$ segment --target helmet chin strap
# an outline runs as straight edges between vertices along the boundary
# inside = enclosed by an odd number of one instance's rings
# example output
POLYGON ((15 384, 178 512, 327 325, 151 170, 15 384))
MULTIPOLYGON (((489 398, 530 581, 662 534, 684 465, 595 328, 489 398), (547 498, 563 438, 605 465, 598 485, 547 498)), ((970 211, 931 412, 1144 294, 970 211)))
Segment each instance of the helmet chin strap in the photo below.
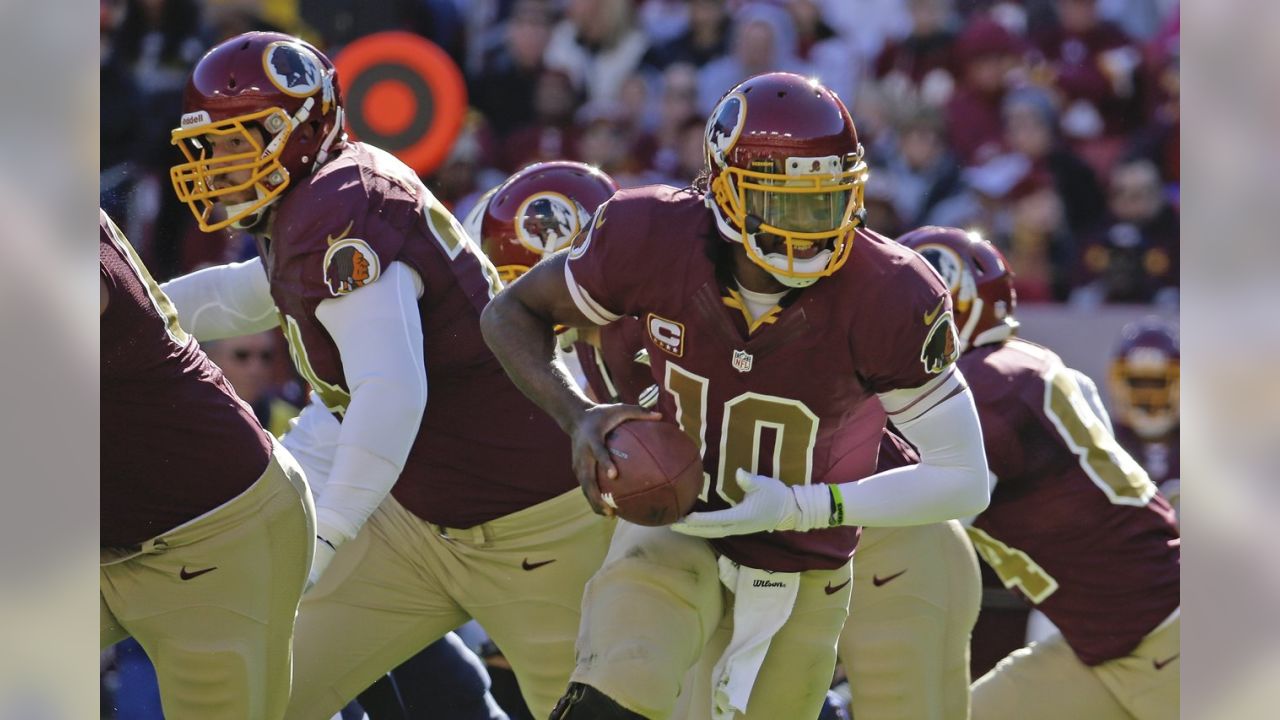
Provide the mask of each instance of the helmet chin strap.
MULTIPOLYGON (((232 227, 244 230, 248 230, 258 225, 267 213, 270 205, 265 205, 257 212, 249 214, 231 223, 232 227)), ((256 199, 224 206, 229 217, 246 209, 263 200, 265 194, 261 187, 255 186, 256 199)))

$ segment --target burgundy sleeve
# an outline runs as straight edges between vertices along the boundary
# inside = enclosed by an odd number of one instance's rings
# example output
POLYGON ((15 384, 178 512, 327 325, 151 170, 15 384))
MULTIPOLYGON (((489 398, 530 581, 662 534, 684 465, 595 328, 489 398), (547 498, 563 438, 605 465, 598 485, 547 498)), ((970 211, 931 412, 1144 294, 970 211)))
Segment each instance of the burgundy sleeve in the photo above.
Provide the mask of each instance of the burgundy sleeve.
POLYGON ((862 330, 858 334, 863 343, 854 349, 864 383, 874 393, 918 387, 941 375, 958 357, 959 345, 953 321, 951 297, 942 281, 922 257, 914 256, 887 278, 875 307, 867 307, 864 313, 862 330))
POLYGON ((651 218, 643 202, 616 198, 599 207, 588 231, 578 235, 569 251, 566 266, 566 281, 575 302, 583 313, 595 323, 605 325, 627 315, 634 315, 641 308, 640 295, 644 284, 661 275, 662 268, 656 267, 653 259, 655 255, 647 238, 651 218))

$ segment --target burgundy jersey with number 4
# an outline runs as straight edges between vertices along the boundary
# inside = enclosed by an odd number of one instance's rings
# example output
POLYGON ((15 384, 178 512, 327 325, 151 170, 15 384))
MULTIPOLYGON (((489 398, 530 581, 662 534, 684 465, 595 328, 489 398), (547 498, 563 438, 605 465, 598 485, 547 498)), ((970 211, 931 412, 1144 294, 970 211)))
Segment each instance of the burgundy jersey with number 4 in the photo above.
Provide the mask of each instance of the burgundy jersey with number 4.
POLYGON ((978 347, 964 354, 958 362, 973 391, 981 419, 990 470, 997 478, 990 505, 974 522, 970 534, 980 555, 990 564, 1004 583, 1033 603, 1056 625, 1082 662, 1093 665, 1126 655, 1179 606, 1180 540, 1171 509, 1141 467, 1120 446, 1083 396, 1073 374, 1052 351, 1016 338, 1002 344, 978 347))
POLYGON ((134 545, 164 533, 227 502, 251 486, 266 471, 272 443, 250 409, 236 395, 221 371, 179 324, 175 310, 116 225, 100 209, 100 276, 108 291, 108 306, 101 319, 100 543, 107 548, 134 545))
MULTIPOLYGON (((808 288, 794 292, 760 318, 751 322, 731 279, 716 271, 726 267, 731 246, 720 238, 700 192, 653 186, 620 192, 599 209, 589 232, 580 233, 568 256, 566 278, 579 309, 601 325, 627 315, 640 320, 653 378, 661 389, 659 411, 680 425, 702 450, 706 485, 696 510, 720 509, 742 498, 734 477, 738 467, 771 475, 789 484, 849 482, 874 473, 886 415, 875 393, 920 386, 946 371, 953 353, 935 338, 951 338, 949 294, 934 271, 920 256, 874 233, 858 230, 851 257, 842 269, 808 288)), ((859 531, 847 527, 803 533, 758 533, 713 541, 717 551, 746 566, 778 571, 836 568, 849 560, 859 531)))
POLYGON ((419 301, 428 389, 426 411, 406 465, 391 494, 423 520, 450 527, 470 527, 533 505, 575 488, 568 439, 552 420, 515 388, 481 337, 477 318, 500 286, 496 271, 448 211, 432 196, 411 169, 385 151, 354 141, 288 193, 275 213, 268 238, 260 239, 260 249, 295 366, 333 413, 341 418, 350 399, 338 348, 314 314, 321 301, 354 292, 376 281, 392 262, 399 261, 416 271, 426 288, 419 301))
POLYGON ((1150 478, 1159 488, 1169 481, 1180 479, 1180 443, 1177 428, 1168 436, 1156 441, 1148 441, 1127 427, 1117 424, 1115 430, 1117 439, 1129 453, 1147 472, 1150 478))

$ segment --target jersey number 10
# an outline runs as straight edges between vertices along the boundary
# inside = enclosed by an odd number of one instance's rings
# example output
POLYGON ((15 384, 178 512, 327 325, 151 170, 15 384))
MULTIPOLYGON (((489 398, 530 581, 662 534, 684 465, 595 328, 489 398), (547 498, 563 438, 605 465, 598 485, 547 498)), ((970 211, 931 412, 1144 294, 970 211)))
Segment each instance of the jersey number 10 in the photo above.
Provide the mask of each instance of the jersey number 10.
MULTIPOLYGON (((760 465, 762 430, 773 429, 772 471, 778 480, 789 485, 803 485, 811 482, 813 458, 819 420, 804 404, 796 400, 747 391, 724 403, 720 428, 719 461, 715 485, 716 493, 732 506, 740 501, 745 494, 734 478, 738 467, 758 473, 760 465)), ((671 362, 666 362, 664 386, 675 397, 676 419, 683 432, 698 446, 700 456, 705 457, 708 416, 707 400, 710 381, 671 362)), ((704 488, 700 498, 707 501, 711 482, 709 474, 704 471, 704 488)))

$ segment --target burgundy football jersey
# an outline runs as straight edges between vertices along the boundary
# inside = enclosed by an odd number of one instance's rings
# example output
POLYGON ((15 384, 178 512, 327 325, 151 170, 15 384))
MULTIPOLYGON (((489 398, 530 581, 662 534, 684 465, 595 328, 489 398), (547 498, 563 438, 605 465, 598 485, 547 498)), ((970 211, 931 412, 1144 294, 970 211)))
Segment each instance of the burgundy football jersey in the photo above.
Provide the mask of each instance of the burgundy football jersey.
MULTIPOLYGON (((696 510, 723 509, 743 496, 733 477, 738 467, 773 476, 789 484, 848 482, 873 474, 886 417, 875 393, 920 386, 945 371, 950 359, 934 340, 951 337, 949 293, 931 267, 915 253, 874 233, 859 230, 849 260, 839 272, 789 296, 758 320, 749 321, 742 301, 723 272, 732 246, 720 238, 700 192, 653 186, 622 191, 599 209, 590 231, 580 235, 568 255, 567 280, 580 309, 599 323, 630 315, 640 320, 654 380, 662 390, 658 409, 687 433, 699 447, 704 461, 704 490, 696 510)), ((782 532, 737 536, 713 541, 718 551, 743 565, 775 571, 837 568, 849 559, 859 535, 855 528, 845 527, 804 533, 782 532)))
POLYGON ((882 438, 875 472, 878 473, 920 463, 918 451, 906 440, 896 433, 896 429, 892 430, 886 429, 882 438))
POLYGON ((638 320, 629 316, 599 328, 599 349, 584 341, 574 342, 574 349, 591 391, 601 403, 619 402, 636 405, 641 403, 641 398, 654 384, 644 343, 644 325, 638 320))
POLYGON ((470 527, 533 505, 577 487, 571 468, 569 440, 552 420, 513 385, 480 336, 479 313, 500 287, 497 272, 451 214, 431 195, 412 170, 391 155, 369 145, 349 142, 338 154, 288 193, 276 212, 269 235, 258 241, 295 367, 340 420, 350 399, 338 348, 314 314, 320 301, 347 294, 376 281, 391 262, 400 261, 417 272, 426 288, 419 302, 429 396, 423 419, 405 467, 391 494, 423 520, 450 527, 470 527))
POLYGON ((1145 440, 1127 427, 1116 423, 1115 430, 1117 439, 1125 449, 1146 471, 1151 480, 1159 487, 1163 486, 1167 481, 1180 479, 1180 453, 1179 432, 1175 429, 1171 436, 1155 442, 1145 440))
POLYGON ((1052 351, 1017 338, 1003 344, 983 346, 965 353, 958 363, 973 390, 981 420, 990 470, 997 478, 990 505, 974 522, 970 534, 980 555, 992 566, 1004 584, 1038 607, 1059 628, 1082 662, 1092 665, 1125 655, 1179 606, 1180 540, 1172 511, 1141 467, 1119 445, 1085 399, 1073 375, 1052 351))
POLYGON ((148 540, 222 505, 251 486, 266 471, 272 443, 250 409, 236 395, 222 373, 178 323, 176 311, 118 228, 100 209, 100 276, 109 293, 108 306, 101 318, 100 542, 103 547, 129 546, 148 540))

